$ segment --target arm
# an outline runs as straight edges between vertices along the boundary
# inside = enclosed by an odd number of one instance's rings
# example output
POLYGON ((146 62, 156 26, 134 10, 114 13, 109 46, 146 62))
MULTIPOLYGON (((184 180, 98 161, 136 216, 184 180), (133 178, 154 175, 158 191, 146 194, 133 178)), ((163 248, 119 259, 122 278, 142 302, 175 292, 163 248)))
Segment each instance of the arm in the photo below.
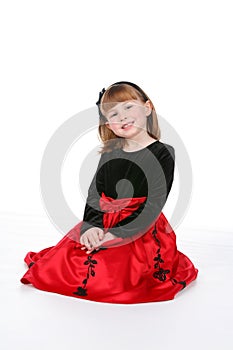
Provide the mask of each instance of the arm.
POLYGON ((104 191, 103 170, 102 168, 101 168, 104 163, 104 154, 101 154, 101 157, 98 164, 97 169, 88 190, 88 194, 84 211, 83 220, 83 222, 80 231, 80 236, 87 230, 90 228, 95 227, 103 228, 103 213, 100 209, 99 204, 99 200, 101 192, 104 191))
POLYGON ((140 207, 129 216, 116 224, 113 228, 115 230, 110 229, 109 232, 113 233, 115 236, 124 238, 132 236, 139 232, 145 232, 148 228, 152 222, 154 222, 161 212, 165 204, 171 189, 174 177, 175 155, 175 151, 173 147, 169 145, 164 147, 159 153, 157 157, 160 166, 156 167, 152 174, 151 184, 147 185, 150 187, 148 190, 149 191, 147 199, 140 207))

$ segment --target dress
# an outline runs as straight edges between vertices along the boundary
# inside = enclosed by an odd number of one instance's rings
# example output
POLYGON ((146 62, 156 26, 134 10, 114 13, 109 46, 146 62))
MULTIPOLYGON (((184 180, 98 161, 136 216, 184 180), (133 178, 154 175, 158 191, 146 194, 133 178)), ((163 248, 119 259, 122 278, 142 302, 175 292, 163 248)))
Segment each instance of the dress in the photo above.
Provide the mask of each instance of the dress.
POLYGON ((53 247, 46 248, 37 253, 29 252, 24 259, 28 266, 28 270, 20 280, 23 284, 33 284, 36 288, 46 291, 98 302, 128 304, 172 300, 178 292, 197 278, 198 270, 187 256, 177 250, 175 233, 162 212, 173 183, 175 158, 175 152, 173 147, 157 140, 141 150, 129 152, 118 149, 101 154, 98 166, 89 188, 84 212, 83 220, 78 223, 53 247), (106 232, 111 232, 116 238, 106 242, 98 249, 86 255, 86 250, 81 250, 80 237, 89 227, 100 227, 106 232))

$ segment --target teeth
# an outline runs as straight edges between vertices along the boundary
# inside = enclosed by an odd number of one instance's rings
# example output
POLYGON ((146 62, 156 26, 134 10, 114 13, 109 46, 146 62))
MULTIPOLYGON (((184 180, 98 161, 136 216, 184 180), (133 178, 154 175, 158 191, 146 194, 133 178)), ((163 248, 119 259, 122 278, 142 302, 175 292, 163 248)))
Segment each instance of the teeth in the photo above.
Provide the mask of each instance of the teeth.
POLYGON ((124 129, 126 127, 133 124, 133 122, 132 122, 125 124, 122 128, 124 129))

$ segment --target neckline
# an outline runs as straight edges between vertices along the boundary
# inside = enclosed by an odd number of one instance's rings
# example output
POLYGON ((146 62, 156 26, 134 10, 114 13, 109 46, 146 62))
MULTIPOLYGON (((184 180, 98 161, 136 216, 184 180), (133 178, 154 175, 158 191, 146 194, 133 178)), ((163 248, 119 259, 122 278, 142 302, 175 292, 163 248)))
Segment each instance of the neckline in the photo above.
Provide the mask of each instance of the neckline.
POLYGON ((155 140, 155 141, 144 147, 138 150, 132 151, 126 151, 122 149, 120 150, 123 152, 129 154, 136 153, 146 149, 147 148, 153 145, 154 145, 154 144, 159 142, 159 140, 155 140))

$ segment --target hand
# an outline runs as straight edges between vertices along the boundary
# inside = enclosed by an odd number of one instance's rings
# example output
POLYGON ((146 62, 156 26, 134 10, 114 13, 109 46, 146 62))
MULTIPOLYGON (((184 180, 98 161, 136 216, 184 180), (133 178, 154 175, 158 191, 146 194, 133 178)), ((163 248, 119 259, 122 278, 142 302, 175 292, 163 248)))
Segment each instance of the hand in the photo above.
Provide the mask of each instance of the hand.
POLYGON ((98 246, 100 246, 105 242, 106 242, 113 239, 117 238, 116 236, 109 232, 108 232, 104 234, 104 237, 101 241, 100 240, 98 245, 95 249, 95 247, 89 248, 85 247, 87 246, 81 248, 82 250, 87 248, 87 250, 86 254, 90 254, 93 250, 97 250, 97 251, 99 250, 98 246))
POLYGON ((82 249, 86 249, 90 250, 94 248, 99 246, 100 241, 103 240, 104 236, 104 230, 98 227, 93 227, 89 229, 82 235, 81 234, 80 243, 86 246, 81 248, 82 249))
POLYGON ((106 232, 104 235, 104 239, 102 240, 100 244, 102 245, 104 242, 117 238, 118 237, 109 232, 106 232))

